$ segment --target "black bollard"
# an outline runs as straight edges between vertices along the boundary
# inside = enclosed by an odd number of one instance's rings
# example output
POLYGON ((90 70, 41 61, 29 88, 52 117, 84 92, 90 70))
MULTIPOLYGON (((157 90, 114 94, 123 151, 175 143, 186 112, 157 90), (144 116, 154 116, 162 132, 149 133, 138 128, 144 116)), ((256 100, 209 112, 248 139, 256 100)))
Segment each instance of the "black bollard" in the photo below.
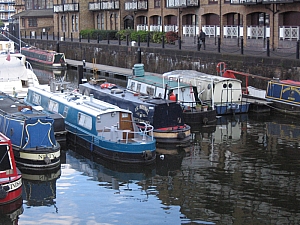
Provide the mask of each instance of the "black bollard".
POLYGON ((139 47, 137 51, 138 55, 138 64, 141 64, 141 49, 139 47))
POLYGON ((270 42, 268 37, 267 39, 267 55, 269 58, 270 54, 270 42))
POLYGON ((56 45, 56 52, 60 52, 59 40, 58 42, 57 40, 56 45))
POLYGON ((78 81, 78 85, 82 83, 83 77, 83 66, 82 65, 78 65, 77 67, 78 81))
POLYGON ((148 33, 147 38, 147 47, 151 46, 150 45, 150 37, 148 33))
POLYGON ((299 59, 299 41, 298 39, 296 46, 296 59, 299 59))
POLYGON ((241 38, 241 53, 243 56, 244 50, 243 38, 241 38))

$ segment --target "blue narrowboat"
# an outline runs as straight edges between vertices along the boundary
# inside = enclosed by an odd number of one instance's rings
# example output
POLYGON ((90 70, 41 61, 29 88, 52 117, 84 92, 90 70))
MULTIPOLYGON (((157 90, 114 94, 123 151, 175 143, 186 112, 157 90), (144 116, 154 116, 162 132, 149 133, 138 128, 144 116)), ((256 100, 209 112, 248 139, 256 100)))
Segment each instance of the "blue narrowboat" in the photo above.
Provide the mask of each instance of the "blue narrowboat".
POLYGON ((287 80, 283 80, 273 79, 268 82, 266 94, 266 99, 268 99, 272 101, 272 109, 273 109, 282 113, 293 115, 300 115, 300 83, 299 81, 287 80))
POLYGON ((131 111, 134 119, 137 124, 144 123, 151 124, 154 128, 153 132, 158 147, 168 148, 175 146, 185 146, 190 145, 191 137, 190 126, 185 123, 181 106, 174 101, 160 98, 154 98, 147 96, 142 96, 130 91, 112 84, 104 82, 100 80, 96 82, 92 80, 90 82, 79 85, 79 92, 87 96, 93 94, 94 97, 98 99, 118 106, 121 108, 131 111))
POLYGON ((46 169, 54 169, 60 166, 60 145, 55 138, 54 127, 54 119, 46 114, 32 109, 30 106, 22 103, 17 99, 9 96, 4 93, 0 94, 0 131, 11 140, 15 159, 19 168, 23 167, 35 170, 46 169))
POLYGON ((122 109, 114 105, 96 99, 92 96, 83 96, 77 92, 63 93, 55 93, 36 87, 28 89, 28 94, 24 101, 33 106, 41 106, 44 111, 61 114, 65 119, 65 124, 67 132, 67 140, 72 142, 101 156, 104 158, 119 162, 130 163, 150 164, 156 159, 156 142, 153 136, 153 126, 145 124, 145 128, 142 132, 134 122, 130 111, 122 109))

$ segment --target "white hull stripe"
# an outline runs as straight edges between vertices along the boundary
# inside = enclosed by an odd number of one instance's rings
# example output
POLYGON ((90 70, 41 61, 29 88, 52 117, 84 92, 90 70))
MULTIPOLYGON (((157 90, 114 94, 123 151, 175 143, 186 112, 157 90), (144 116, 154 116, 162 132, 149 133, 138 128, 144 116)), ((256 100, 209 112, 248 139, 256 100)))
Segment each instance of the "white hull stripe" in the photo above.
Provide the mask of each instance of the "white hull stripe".
POLYGON ((31 160, 43 160, 47 157, 51 159, 51 160, 57 158, 61 157, 60 156, 60 150, 59 150, 56 152, 46 154, 30 153, 20 152, 20 156, 19 158, 31 160))
POLYGON ((22 186, 22 180, 20 177, 18 180, 8 183, 10 184, 1 185, 4 187, 9 187, 9 188, 8 192, 12 192, 12 191, 16 190, 22 186))

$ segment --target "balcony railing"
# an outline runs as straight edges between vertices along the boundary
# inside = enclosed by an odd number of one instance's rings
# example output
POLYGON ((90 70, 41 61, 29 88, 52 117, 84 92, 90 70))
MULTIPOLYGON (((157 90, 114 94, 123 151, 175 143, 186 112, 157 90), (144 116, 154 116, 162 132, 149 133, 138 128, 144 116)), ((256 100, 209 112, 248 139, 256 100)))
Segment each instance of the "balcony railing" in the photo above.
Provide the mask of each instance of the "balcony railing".
POLYGON ((166 3, 166 7, 169 8, 180 8, 187 7, 187 0, 167 0, 166 3))
POLYGON ((68 4, 64 4, 64 12, 78 12, 79 10, 79 4, 77 3, 70 3, 68 4))
POLYGON ((53 7, 54 13, 69 12, 79 12, 79 3, 67 3, 69 4, 54 5, 53 7))
POLYGON ((292 3, 295 1, 293 0, 262 0, 262 3, 265 4, 271 4, 275 3, 279 4, 288 3, 292 3))
POLYGON ((130 2, 125 2, 125 10, 128 11, 135 11, 144 10, 148 10, 148 1, 142 0, 144 1, 130 2))
POLYGON ((252 5, 261 4, 263 0, 231 0, 230 3, 230 4, 235 5, 252 5))
POLYGON ((64 8, 63 5, 54 5, 53 7, 54 13, 59 13, 64 12, 64 8))
POLYGON ((114 1, 110 2, 90 2, 89 5, 89 10, 92 11, 109 10, 119 10, 120 6, 119 8, 119 1, 114 1))

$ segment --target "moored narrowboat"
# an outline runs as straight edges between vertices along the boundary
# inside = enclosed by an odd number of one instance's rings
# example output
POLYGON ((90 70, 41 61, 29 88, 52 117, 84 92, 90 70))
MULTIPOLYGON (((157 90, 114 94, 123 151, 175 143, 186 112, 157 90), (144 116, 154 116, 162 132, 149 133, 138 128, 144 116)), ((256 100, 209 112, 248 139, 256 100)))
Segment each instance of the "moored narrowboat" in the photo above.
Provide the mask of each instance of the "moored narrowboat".
POLYGON ((300 115, 300 83, 299 81, 287 80, 283 80, 273 79, 268 82, 266 94, 266 99, 272 101, 272 109, 285 114, 294 115, 300 115))
POLYGON ((22 47, 21 49, 21 53, 25 55, 28 61, 32 62, 30 63, 35 63, 39 65, 42 65, 47 68, 54 69, 66 69, 67 65, 64 53, 59 53, 55 51, 51 50, 44 50, 33 47, 22 47))
POLYGON ((16 166, 16 164, 12 148, 11 140, 8 138, 2 133, 0 133, 0 159, 1 157, 0 166, 0 206, 3 205, 11 203, 16 201, 20 198, 22 197, 22 177, 21 173, 16 166))
POLYGON ((215 108, 217 115, 231 114, 242 113, 248 113, 250 103, 244 100, 242 94, 242 81, 237 79, 218 76, 207 74, 200 72, 192 70, 176 70, 166 73, 162 76, 172 77, 177 76, 180 81, 189 84, 194 87, 196 87, 196 90, 190 90, 195 94, 196 94, 200 101, 215 108))
POLYGON ((130 111, 122 109, 114 105, 96 99, 91 96, 83 96, 77 92, 65 93, 53 93, 43 89, 34 87, 29 89, 27 98, 23 101, 34 106, 39 104, 46 112, 59 113, 65 117, 65 125, 68 132, 67 137, 68 142, 72 142, 104 158, 116 161, 128 163, 149 164, 154 162, 156 157, 156 142, 153 136, 153 126, 144 123, 145 129, 141 132, 133 121, 132 114, 130 111))
POLYGON ((32 109, 32 107, 22 103, 17 99, 2 93, 0 96, 0 131, 4 134, 11 140, 15 159, 19 168, 23 167, 33 169, 31 170, 52 169, 60 167, 60 145, 55 138, 54 127, 54 119, 46 114, 32 109))
POLYGON ((185 146, 190 145, 191 137, 190 126, 184 122, 183 111, 181 105, 174 101, 168 99, 154 98, 150 96, 140 95, 133 91, 127 90, 121 87, 99 80, 99 82, 93 81, 79 85, 79 92, 87 96, 91 94, 96 98, 115 105, 132 112, 135 121, 142 130, 144 126, 139 123, 146 123, 152 125, 154 129, 153 132, 158 147, 164 147, 168 148, 176 146, 185 146))

